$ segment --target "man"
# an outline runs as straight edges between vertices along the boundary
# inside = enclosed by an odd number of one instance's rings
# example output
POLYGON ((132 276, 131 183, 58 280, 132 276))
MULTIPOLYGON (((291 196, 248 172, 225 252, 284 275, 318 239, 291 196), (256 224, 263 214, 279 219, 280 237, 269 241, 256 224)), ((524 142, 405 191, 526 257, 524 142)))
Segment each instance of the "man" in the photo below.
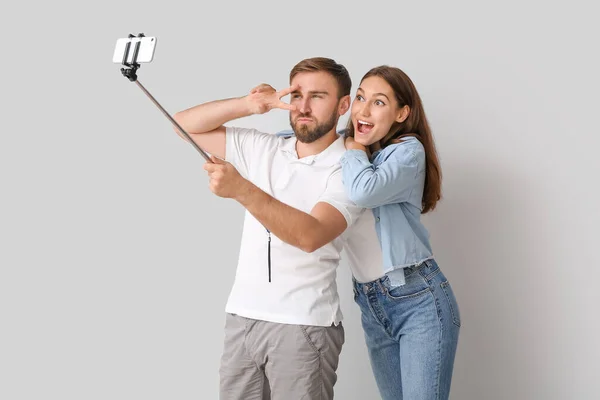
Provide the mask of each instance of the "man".
MULTIPOLYGON (((339 235, 360 222, 369 229, 369 244, 378 248, 372 219, 359 218, 364 212, 348 200, 343 187, 339 159, 345 150, 344 139, 336 134, 337 120, 349 110, 351 81, 346 69, 329 58, 314 58, 301 61, 290 71, 290 88, 277 92, 268 85, 259 85, 248 96, 206 103, 177 113, 175 119, 197 144, 212 155, 212 162, 204 165, 210 177, 210 188, 216 195, 235 199, 247 209, 235 281, 226 306, 225 342, 220 371, 220 399, 331 399, 344 335, 336 281, 336 270, 345 240, 339 235), (285 138, 251 129, 224 127, 228 121, 254 114, 263 114, 275 108, 288 110, 295 137, 285 138), (287 94, 291 95, 289 104, 280 101, 287 94)), ((351 259, 381 268, 378 255, 367 261, 350 253, 351 259)))

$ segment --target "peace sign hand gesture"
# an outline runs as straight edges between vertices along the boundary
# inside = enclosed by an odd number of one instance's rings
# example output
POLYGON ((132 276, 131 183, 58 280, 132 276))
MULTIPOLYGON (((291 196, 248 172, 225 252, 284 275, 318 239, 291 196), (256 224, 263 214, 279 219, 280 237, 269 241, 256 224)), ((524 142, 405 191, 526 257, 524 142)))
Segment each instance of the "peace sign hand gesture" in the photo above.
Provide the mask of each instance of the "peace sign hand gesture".
POLYGON ((263 114, 275 108, 293 111, 296 110, 296 106, 281 101, 281 98, 291 93, 299 88, 297 84, 277 92, 273 87, 267 84, 261 84, 251 90, 250 94, 246 96, 252 114, 263 114))

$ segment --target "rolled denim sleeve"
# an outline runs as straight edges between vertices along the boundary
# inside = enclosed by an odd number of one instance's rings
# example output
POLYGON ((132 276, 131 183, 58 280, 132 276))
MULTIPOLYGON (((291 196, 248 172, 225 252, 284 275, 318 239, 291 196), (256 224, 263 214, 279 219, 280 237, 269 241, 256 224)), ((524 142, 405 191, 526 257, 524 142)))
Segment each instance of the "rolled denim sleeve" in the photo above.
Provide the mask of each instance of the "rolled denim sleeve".
POLYGON ((374 166, 370 161, 364 151, 352 149, 345 152, 341 158, 343 181, 346 192, 350 200, 359 206, 367 208, 374 208, 384 205, 409 201, 414 188, 419 185, 419 179, 423 177, 424 171, 424 156, 416 146, 404 146, 398 145, 381 164, 374 166))

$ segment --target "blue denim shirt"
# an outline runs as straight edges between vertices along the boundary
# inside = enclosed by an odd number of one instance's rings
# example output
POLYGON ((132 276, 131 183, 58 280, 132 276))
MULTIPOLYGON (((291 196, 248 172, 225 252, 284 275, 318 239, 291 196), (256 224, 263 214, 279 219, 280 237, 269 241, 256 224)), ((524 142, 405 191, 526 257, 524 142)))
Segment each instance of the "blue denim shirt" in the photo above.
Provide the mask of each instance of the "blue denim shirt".
MULTIPOLYGON (((372 209, 376 222, 376 230, 382 250, 383 270, 389 276, 391 285, 398 286, 405 284, 403 268, 419 264, 426 260, 433 258, 428 232, 420 220, 426 168, 425 161, 425 152, 421 143, 415 137, 407 137, 402 143, 394 144, 374 153, 370 160, 363 150, 347 150, 340 160, 342 167, 344 185, 351 201, 362 207, 372 209)), ((293 129, 276 132, 278 136, 294 136, 293 129)), ((341 130, 337 132, 344 135, 346 130, 341 130)))
POLYGON ((420 140, 409 136, 400 143, 390 145, 372 155, 371 161, 363 150, 347 150, 340 160, 342 167, 344 185, 351 201, 363 207, 372 209, 376 220, 376 230, 382 249, 384 272, 388 274, 394 285, 405 284, 403 268, 419 264, 428 259, 433 258, 428 232, 421 221, 422 201, 426 173, 425 152, 420 140))

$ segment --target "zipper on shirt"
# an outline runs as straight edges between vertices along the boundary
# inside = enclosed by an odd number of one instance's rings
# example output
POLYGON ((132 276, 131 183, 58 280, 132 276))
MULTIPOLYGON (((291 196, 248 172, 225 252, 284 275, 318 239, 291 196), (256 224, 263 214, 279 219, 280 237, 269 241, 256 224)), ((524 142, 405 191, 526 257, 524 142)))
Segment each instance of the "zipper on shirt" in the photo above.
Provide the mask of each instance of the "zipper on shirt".
POLYGON ((269 230, 267 228, 266 230, 268 234, 268 277, 270 283, 271 281, 271 234, 269 230))

